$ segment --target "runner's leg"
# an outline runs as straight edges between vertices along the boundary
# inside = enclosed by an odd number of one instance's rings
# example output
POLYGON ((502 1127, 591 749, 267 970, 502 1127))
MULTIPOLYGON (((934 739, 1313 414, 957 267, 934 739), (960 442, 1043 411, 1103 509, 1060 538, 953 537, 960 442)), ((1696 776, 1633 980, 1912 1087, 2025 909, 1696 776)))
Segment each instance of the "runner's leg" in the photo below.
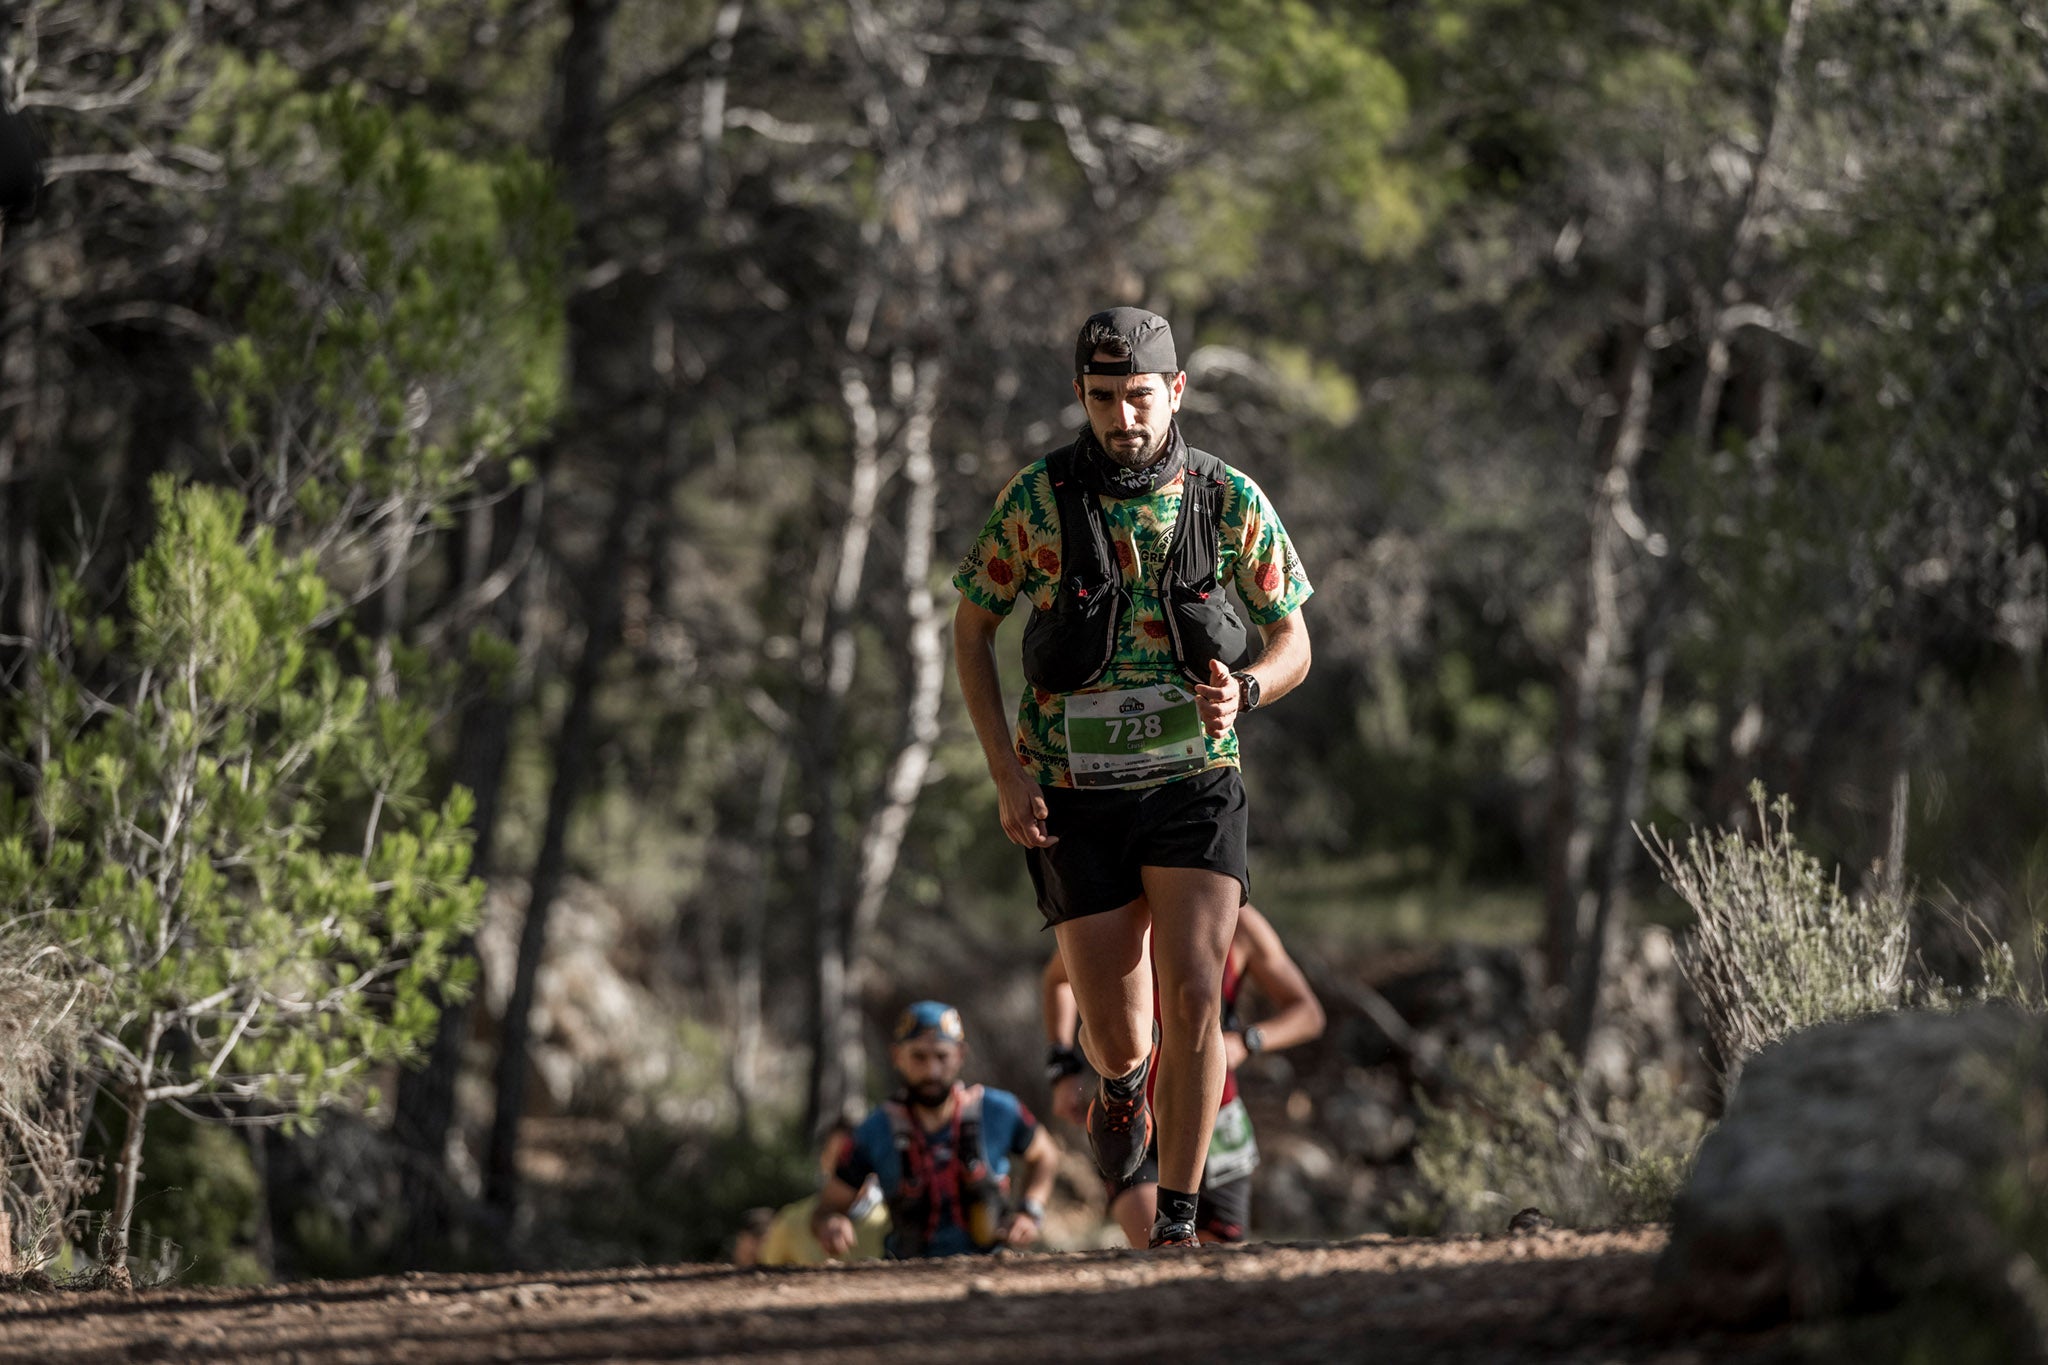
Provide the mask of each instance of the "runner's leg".
POLYGON ((1119 1194, 1111 1201, 1110 1212, 1133 1248, 1142 1249, 1147 1247, 1156 1213, 1157 1184, 1148 1182, 1132 1186, 1119 1194))
POLYGON ((1087 1060, 1102 1077, 1121 1077, 1135 1070, 1152 1050, 1152 983, 1146 954, 1149 908, 1145 897, 1116 909, 1062 922, 1054 926, 1082 1025, 1079 1042, 1087 1060))
POLYGON ((1154 1102, 1161 1187, 1192 1193, 1198 1191, 1226 1071, 1220 1024, 1222 974, 1234 931, 1243 887, 1235 877, 1206 869, 1144 866, 1140 871, 1153 912, 1153 952, 1159 983, 1162 1034, 1154 1102))
POLYGON ((1252 1189, 1252 1176, 1246 1175, 1201 1190, 1198 1231, 1203 1243, 1232 1243, 1245 1241, 1248 1229, 1252 1189))

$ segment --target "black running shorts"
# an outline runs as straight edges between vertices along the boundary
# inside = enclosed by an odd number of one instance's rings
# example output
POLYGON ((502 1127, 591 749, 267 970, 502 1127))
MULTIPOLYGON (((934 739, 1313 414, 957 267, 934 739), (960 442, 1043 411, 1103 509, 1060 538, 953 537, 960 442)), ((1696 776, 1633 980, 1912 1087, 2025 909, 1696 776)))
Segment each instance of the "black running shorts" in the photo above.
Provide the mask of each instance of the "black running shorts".
POLYGON ((1247 845, 1247 805, 1240 772, 1236 767, 1218 767, 1148 788, 1040 788, 1048 809, 1047 831, 1059 841, 1048 848, 1025 850, 1040 909, 1049 925, 1121 908, 1143 895, 1140 867, 1202 868, 1232 876, 1241 884, 1241 904, 1248 895, 1247 845))

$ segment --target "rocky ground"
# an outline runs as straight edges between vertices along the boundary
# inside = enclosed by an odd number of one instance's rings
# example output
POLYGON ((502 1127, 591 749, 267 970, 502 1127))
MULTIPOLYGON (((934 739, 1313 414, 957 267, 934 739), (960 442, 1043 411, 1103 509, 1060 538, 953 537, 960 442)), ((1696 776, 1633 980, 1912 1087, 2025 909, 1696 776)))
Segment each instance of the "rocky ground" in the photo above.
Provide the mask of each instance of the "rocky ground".
POLYGON ((1014 1256, 1004 1259, 763 1271, 704 1265, 515 1276, 419 1276, 245 1290, 168 1290, 18 1293, 0 1297, 0 1362, 206 1361, 434 1365, 488 1361, 890 1362, 1206 1360, 1454 1365, 1781 1360, 1790 1347, 1778 1334, 1701 1333, 1661 1316, 1649 1291, 1662 1232, 1636 1231, 1447 1240, 1373 1239, 1334 1244, 1264 1244, 1163 1256, 1117 1251, 1014 1256))

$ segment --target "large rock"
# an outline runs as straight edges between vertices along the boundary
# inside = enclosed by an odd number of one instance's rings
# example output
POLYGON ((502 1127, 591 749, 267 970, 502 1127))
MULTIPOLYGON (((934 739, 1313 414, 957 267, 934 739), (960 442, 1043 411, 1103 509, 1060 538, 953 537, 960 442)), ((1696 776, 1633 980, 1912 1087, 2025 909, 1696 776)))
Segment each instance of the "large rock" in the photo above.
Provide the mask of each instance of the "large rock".
POLYGON ((1722 1123, 1704 1142, 1689 1183, 1674 1207, 1672 1234, 1657 1277, 1669 1304, 1681 1311, 1727 1322, 1821 1317, 1938 1303, 1997 1328, 2011 1349, 2006 1358, 2038 1358, 2048 1298, 2028 1246, 2043 1230, 2038 1176, 2048 1158, 2043 1103, 2048 1097, 2048 1033, 2039 1017, 1991 1005, 1952 1013, 1899 1013, 1828 1025, 1796 1035, 1750 1060, 1722 1123))

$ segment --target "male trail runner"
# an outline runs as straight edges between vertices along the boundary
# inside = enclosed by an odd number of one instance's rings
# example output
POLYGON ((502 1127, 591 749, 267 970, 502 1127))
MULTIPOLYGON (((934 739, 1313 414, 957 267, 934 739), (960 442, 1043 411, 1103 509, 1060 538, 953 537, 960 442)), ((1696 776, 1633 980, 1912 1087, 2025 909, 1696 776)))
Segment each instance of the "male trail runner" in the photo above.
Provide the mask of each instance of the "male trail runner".
MULTIPOLYGON (((1198 1235, 1204 1243, 1244 1241, 1249 1226, 1252 1174, 1258 1164, 1258 1150, 1248 1113, 1236 1087, 1236 1071, 1249 1057, 1294 1046, 1321 1036, 1326 1014, 1310 985, 1264 915, 1248 903, 1240 909, 1237 931, 1226 963, 1222 992, 1224 1040, 1229 1069, 1208 1152, 1197 1216, 1198 1235), (1238 1007, 1245 980, 1254 982, 1270 1011, 1255 1024, 1245 1024, 1238 1007)), ((1042 1008, 1048 1042, 1048 1077, 1054 1114, 1077 1123, 1084 1122, 1082 1087, 1083 1058, 1073 1043, 1076 1013, 1063 959, 1056 950, 1047 962, 1042 979, 1042 1008)), ((1107 1187, 1108 1209, 1134 1247, 1144 1243, 1155 1220, 1158 1173, 1156 1148, 1128 1181, 1107 1187)))
POLYGON ((1234 728, 1238 715, 1291 691, 1309 668, 1309 637, 1299 609, 1313 591, 1275 512, 1250 478, 1186 443, 1174 419, 1187 386, 1166 320, 1137 308, 1116 308, 1089 317, 1076 343, 1074 387, 1088 421, 1075 440, 1015 476, 956 574, 955 653, 963 694, 995 782, 1005 834, 1024 847, 1043 916, 1054 926, 1083 1024, 1081 1046, 1103 1080, 1085 1125, 1102 1175, 1120 1183, 1136 1172, 1155 1133, 1147 1092, 1156 969, 1161 1035, 1156 1093, 1160 1186, 1152 1246, 1195 1246, 1198 1187, 1226 1069, 1219 1008, 1224 962, 1246 891, 1246 809, 1234 728), (1026 682, 1013 737, 1006 721, 994 649, 995 632, 1021 596, 1036 608, 1022 641, 1026 682), (1234 586, 1263 640, 1254 642, 1228 596, 1234 586))
POLYGON ((856 1229, 849 1216, 869 1175, 877 1178, 893 1225, 885 1246, 893 1258, 936 1257, 1026 1246, 1040 1237, 1058 1158, 1054 1141, 1015 1095, 991 1087, 962 1085, 959 1080, 966 1040, 959 1011, 935 1001, 921 1001, 907 1008, 897 1022, 890 1056, 901 1084, 898 1092, 861 1123, 836 1171, 824 1182, 810 1224, 826 1254, 839 1258, 856 1245, 856 1229), (1012 1180, 1012 1157, 1022 1163, 1021 1180, 1012 1180))

